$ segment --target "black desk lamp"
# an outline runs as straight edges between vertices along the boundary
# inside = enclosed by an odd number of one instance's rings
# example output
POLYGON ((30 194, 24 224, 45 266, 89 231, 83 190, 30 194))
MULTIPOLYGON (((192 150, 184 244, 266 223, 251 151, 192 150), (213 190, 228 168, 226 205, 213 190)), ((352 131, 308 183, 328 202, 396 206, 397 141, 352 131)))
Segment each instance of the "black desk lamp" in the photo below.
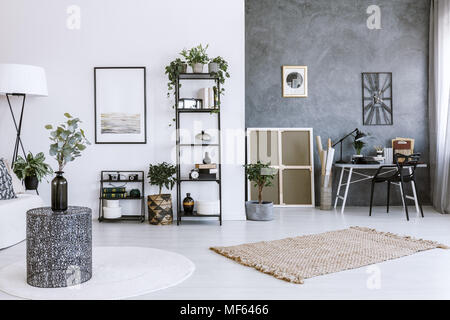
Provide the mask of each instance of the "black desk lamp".
POLYGON ((333 148, 337 145, 340 144, 340 160, 335 163, 342 164, 347 162, 343 161, 343 141, 355 133, 357 133, 357 136, 362 136, 359 138, 355 140, 358 141, 363 140, 365 136, 359 134, 360 132, 358 128, 355 129, 355 130, 346 135, 337 142, 332 146, 333 148))

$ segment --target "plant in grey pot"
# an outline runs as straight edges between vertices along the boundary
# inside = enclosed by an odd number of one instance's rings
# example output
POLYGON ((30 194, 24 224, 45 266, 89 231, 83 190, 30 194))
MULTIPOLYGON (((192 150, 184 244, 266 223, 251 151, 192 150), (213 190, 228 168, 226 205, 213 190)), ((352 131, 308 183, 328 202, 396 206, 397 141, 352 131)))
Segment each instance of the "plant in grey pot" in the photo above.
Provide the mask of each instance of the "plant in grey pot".
POLYGON ((64 211, 68 209, 67 181, 63 176, 63 170, 66 164, 81 156, 81 152, 91 143, 87 139, 83 130, 78 126, 81 121, 79 118, 74 118, 68 113, 63 114, 67 118, 67 122, 58 125, 55 130, 52 125, 47 125, 44 127, 48 130, 54 130, 50 132, 50 139, 52 143, 50 146, 50 155, 56 159, 58 163, 58 171, 56 171, 56 177, 52 180, 51 187, 51 206, 53 211, 64 211))
POLYGON ((176 182, 176 180, 174 176, 176 172, 176 166, 164 162, 156 165, 149 165, 149 169, 148 176, 150 185, 154 185, 159 187, 159 194, 148 196, 148 201, 149 223, 155 225, 168 225, 173 223, 173 215, 171 194, 162 194, 163 187, 169 190, 172 190, 176 182))
POLYGON ((182 50, 180 54, 185 58, 188 64, 192 67, 193 71, 193 73, 203 73, 203 69, 205 64, 209 63, 209 58, 206 52, 209 46, 210 45, 206 45, 204 48, 201 44, 197 46, 190 49, 191 50, 185 50, 187 49, 182 50))
POLYGON ((263 221, 268 221, 273 220, 273 202, 264 202, 262 198, 262 194, 264 187, 272 186, 272 183, 276 173, 275 169, 270 167, 270 163, 264 164, 259 161, 255 164, 250 164, 244 165, 246 173, 247 179, 254 184, 254 185, 258 190, 258 201, 246 201, 246 214, 248 220, 263 221))
POLYGON ((37 190, 39 182, 41 182, 43 178, 53 173, 53 171, 49 165, 45 163, 45 157, 44 153, 40 152, 34 156, 30 151, 25 158, 19 156, 15 162, 13 168, 14 173, 16 174, 18 178, 24 181, 27 190, 37 190))

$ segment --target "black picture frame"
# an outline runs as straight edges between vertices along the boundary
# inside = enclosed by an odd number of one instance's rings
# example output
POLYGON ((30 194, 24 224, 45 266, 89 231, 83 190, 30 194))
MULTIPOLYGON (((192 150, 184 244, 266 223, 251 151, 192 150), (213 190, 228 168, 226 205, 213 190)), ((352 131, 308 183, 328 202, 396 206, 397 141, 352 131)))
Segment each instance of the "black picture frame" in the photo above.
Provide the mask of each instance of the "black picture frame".
POLYGON ((363 72, 361 77, 362 89, 362 117, 364 126, 390 126, 394 124, 393 105, 393 76, 392 72, 363 72))
POLYGON ((94 67, 94 112, 95 140, 95 144, 147 144, 147 85, 146 66, 138 66, 136 67, 130 66, 128 67, 94 67), (110 141, 106 142, 102 141, 99 141, 99 137, 97 127, 97 123, 98 119, 97 114, 98 103, 97 98, 97 71, 106 69, 118 70, 123 69, 143 69, 143 86, 144 118, 143 122, 144 126, 144 133, 143 137, 144 137, 143 141, 129 141, 131 142, 123 141, 110 141))

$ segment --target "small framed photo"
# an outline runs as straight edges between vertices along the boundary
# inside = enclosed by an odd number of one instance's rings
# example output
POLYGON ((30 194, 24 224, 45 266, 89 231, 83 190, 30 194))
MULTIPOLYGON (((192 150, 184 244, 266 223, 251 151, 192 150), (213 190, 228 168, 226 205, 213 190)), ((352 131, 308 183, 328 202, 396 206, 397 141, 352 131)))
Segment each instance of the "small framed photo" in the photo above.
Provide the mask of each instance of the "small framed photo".
POLYGON ((307 82, 308 78, 307 73, 307 66, 283 66, 282 75, 282 94, 284 98, 303 98, 308 97, 308 87, 307 82))

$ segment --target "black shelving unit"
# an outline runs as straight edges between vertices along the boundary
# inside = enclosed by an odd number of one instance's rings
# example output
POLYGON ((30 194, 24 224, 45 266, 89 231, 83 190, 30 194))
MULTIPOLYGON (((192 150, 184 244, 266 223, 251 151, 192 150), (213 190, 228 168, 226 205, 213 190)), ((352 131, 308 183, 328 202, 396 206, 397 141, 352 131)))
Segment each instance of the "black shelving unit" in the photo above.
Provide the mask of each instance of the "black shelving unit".
POLYGON ((208 73, 186 73, 178 75, 176 82, 175 91, 176 125, 176 135, 177 181, 177 225, 180 225, 183 218, 190 218, 194 217, 199 218, 208 218, 215 217, 219 219, 220 226, 222 223, 222 180, 221 161, 221 138, 220 101, 220 93, 217 97, 217 104, 215 109, 183 109, 179 108, 180 94, 180 81, 187 80, 187 81, 210 80, 214 80, 218 92, 220 92, 220 81, 218 77, 213 76, 208 73), (182 203, 181 188, 183 183, 217 183, 219 187, 219 215, 199 215, 195 212, 190 215, 185 215, 182 209, 182 203), (182 177, 180 159, 182 147, 188 147, 192 148, 199 147, 218 147, 218 171, 216 179, 206 179, 192 180, 187 177, 182 177), (218 144, 199 144, 195 143, 189 144, 180 144, 180 117, 186 113, 204 113, 217 117, 218 140, 218 144))
POLYGON ((105 222, 128 221, 137 221, 141 222, 141 223, 145 221, 145 188, 144 171, 111 170, 107 170, 105 171, 101 171, 100 179, 99 208, 99 222, 105 222), (119 218, 115 219, 110 219, 104 218, 103 209, 103 200, 109 200, 132 201, 141 201, 140 210, 140 214, 134 215, 123 215, 119 218), (115 199, 107 198, 103 197, 103 188, 108 187, 121 187, 126 186, 129 184, 140 184, 141 197, 129 197, 122 199, 115 199), (117 174, 119 178, 122 174, 138 174, 138 180, 115 180, 103 179, 108 174, 117 174))

